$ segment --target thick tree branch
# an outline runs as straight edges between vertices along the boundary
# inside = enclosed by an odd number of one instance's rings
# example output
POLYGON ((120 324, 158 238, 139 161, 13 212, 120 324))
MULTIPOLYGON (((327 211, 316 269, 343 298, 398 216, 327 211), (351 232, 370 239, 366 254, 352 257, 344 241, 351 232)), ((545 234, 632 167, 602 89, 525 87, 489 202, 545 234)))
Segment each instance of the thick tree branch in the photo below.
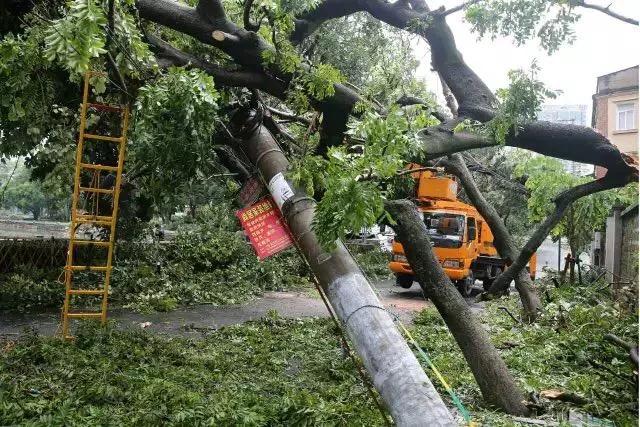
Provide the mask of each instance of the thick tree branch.
POLYGON ((446 10, 443 10, 440 14, 444 16, 457 12, 477 3, 478 3, 483 0, 470 0, 459 4, 459 5, 446 10))
POLYGON ((281 81, 261 72, 244 70, 234 71, 227 70, 179 50, 154 35, 148 34, 147 41, 151 46, 154 53, 160 58, 163 65, 169 65, 193 67, 201 69, 213 77, 217 85, 258 89, 279 98, 284 98, 286 90, 286 85, 281 81))
MULTIPOLYGON (((422 141, 423 152, 425 160, 433 160, 443 156, 473 149, 491 147, 499 144, 479 134, 468 132, 454 132, 441 126, 434 127, 424 128, 417 133, 418 138, 422 141)), ((419 158, 414 160, 419 161, 419 158)))
POLYGON ((506 145, 522 148, 552 157, 601 166, 606 168, 612 173, 623 175, 632 175, 638 178, 638 164, 634 159, 623 153, 605 137, 591 128, 575 125, 542 121, 537 121, 520 127, 517 133, 512 132, 507 138, 506 145))
POLYGON ((141 18, 145 19, 170 28, 191 36, 204 43, 218 48, 233 58, 236 63, 244 67, 252 69, 262 69, 262 59, 261 52, 265 50, 272 50, 273 48, 255 34, 245 30, 227 19, 219 1, 202 1, 198 4, 198 8, 193 8, 181 3, 169 0, 137 0, 136 4, 141 18), (230 34, 236 37, 217 40, 213 37, 213 31, 219 31, 230 34))
POLYGON ((432 249, 432 245, 423 220, 419 216, 415 205, 408 200, 385 201, 385 208, 397 222, 394 228, 398 240, 403 246, 405 253, 417 279, 426 295, 435 305, 459 346, 486 400, 511 414, 521 414, 529 412, 523 402, 523 397, 499 354, 491 343, 489 336, 476 319, 474 314, 448 278, 432 249))
POLYGON ((587 3, 583 0, 573 0, 571 3, 581 7, 596 10, 612 17, 619 20, 636 26, 639 24, 638 20, 622 15, 610 10, 610 5, 606 7, 594 4, 587 3))
POLYGON ((297 115, 293 113, 291 113, 277 109, 273 107, 267 106, 267 108, 272 114, 285 119, 298 122, 303 124, 308 127, 311 123, 311 120, 302 116, 297 115))
POLYGON ((628 184, 632 178, 622 175, 609 173, 603 178, 588 182, 574 187, 563 192, 554 199, 555 209, 540 225, 533 234, 523 248, 514 263, 500 276, 496 279, 489 292, 494 294, 499 293, 508 287, 511 281, 526 265, 528 261, 549 234, 552 229, 560 222, 566 211, 573 203, 580 198, 602 191, 624 186, 628 184))
MULTIPOLYGON (((519 127, 518 132, 513 132, 507 136, 505 145, 529 150, 548 156, 590 164, 602 166, 613 173, 625 176, 638 177, 638 164, 633 158, 621 152, 603 136, 590 128, 574 125, 539 121, 527 124, 519 127)), ((417 134, 423 143, 423 150, 427 159, 433 159, 446 155, 471 149, 488 147, 498 145, 495 141, 482 135, 468 132, 453 132, 444 127, 440 126, 423 129, 417 134)))
MULTIPOLYGON (((520 255, 516 243, 496 210, 484 197, 477 187, 461 155, 455 154, 443 162, 446 169, 457 176, 471 202, 482 216, 489 226, 494 236, 494 244, 501 257, 507 260, 508 265, 520 255)), ((525 317, 529 321, 534 321, 542 305, 531 280, 526 271, 520 270, 516 278, 516 287, 522 300, 525 317)))

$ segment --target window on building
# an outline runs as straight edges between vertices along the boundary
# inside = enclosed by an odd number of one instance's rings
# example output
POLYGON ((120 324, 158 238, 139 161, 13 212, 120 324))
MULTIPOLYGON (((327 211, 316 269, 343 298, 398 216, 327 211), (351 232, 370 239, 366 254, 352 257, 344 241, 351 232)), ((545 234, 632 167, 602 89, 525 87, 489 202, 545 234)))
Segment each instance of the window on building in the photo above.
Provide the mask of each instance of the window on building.
POLYGON ((624 103, 617 104, 617 130, 621 131, 625 130, 629 130, 636 129, 636 112, 635 103, 630 102, 624 103))

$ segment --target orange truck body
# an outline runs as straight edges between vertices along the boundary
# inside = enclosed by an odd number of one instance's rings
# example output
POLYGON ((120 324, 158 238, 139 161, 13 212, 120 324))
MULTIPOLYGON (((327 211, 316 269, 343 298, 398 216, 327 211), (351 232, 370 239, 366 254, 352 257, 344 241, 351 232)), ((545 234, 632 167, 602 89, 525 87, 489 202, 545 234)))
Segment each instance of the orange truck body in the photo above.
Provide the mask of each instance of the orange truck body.
MULTIPOLYGON (((435 169, 420 168, 420 170, 411 174, 416 181, 416 202, 419 210, 422 214, 433 245, 434 252, 448 277, 455 283, 463 294, 468 295, 472 286, 476 279, 482 279, 485 289, 488 289, 493 281, 506 267, 506 261, 499 256, 493 244, 494 237, 487 223, 474 207, 457 199, 458 184, 453 176, 446 175, 435 169)), ((407 261, 401 244, 394 240, 392 249, 393 253, 389 267, 396 275, 398 285, 406 288, 411 286, 413 279, 413 272, 407 261)), ((530 275, 535 278, 536 258, 535 253, 529 264, 530 275)))

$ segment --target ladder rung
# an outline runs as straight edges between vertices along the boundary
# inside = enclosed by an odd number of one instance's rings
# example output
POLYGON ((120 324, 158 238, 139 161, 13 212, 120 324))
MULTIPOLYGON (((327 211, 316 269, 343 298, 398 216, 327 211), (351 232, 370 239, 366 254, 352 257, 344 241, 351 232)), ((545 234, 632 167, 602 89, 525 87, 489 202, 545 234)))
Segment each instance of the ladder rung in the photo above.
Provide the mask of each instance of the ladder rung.
POLYGON ((67 313, 66 316, 70 318, 81 318, 85 317, 90 318, 102 317, 102 313, 100 312, 79 312, 75 313, 67 313))
POLYGON ((110 246, 111 243, 108 241, 85 240, 79 240, 81 239, 75 239, 71 240, 72 244, 77 245, 87 245, 92 244, 98 246, 102 246, 106 247, 110 246))
POLYGON ((123 107, 115 105, 98 103, 87 103, 88 108, 92 108, 97 110, 110 111, 119 112, 123 111, 123 107))
POLYGON ((107 189, 88 187, 79 187, 79 191, 84 192, 102 193, 105 194, 111 194, 115 193, 113 189, 107 189))
POLYGON ((71 289, 67 292, 70 294, 79 295, 101 295, 105 294, 105 290, 84 289, 71 289))
POLYGON ((80 167, 86 169, 91 169, 109 171, 114 171, 114 172, 118 170, 118 166, 108 166, 96 164, 82 163, 80 163, 80 167))
POLYGON ((65 267, 65 269, 76 271, 82 271, 86 270, 91 271, 107 271, 112 268, 111 267, 103 266, 87 266, 77 265, 73 266, 65 267))
POLYGON ((113 221, 109 220, 103 220, 91 218, 76 218, 74 222, 81 224, 85 224, 90 223, 88 224, 105 225, 111 225, 113 221))
POLYGON ((116 137, 103 135, 99 135, 86 133, 84 135, 84 139, 92 139, 106 141, 111 142, 115 142, 119 143, 123 141, 123 137, 116 137))
POLYGON ((76 218, 83 219, 89 219, 103 221, 112 221, 112 216, 96 215, 80 214, 76 213, 76 218))

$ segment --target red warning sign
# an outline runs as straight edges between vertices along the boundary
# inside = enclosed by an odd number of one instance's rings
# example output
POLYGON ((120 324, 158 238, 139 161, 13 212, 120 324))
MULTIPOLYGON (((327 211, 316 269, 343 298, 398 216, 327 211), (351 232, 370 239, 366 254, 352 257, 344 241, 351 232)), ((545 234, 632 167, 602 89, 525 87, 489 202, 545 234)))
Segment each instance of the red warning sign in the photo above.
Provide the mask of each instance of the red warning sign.
POLYGON ((271 197, 269 196, 258 201, 253 205, 243 209, 236 211, 236 215, 239 219, 243 228, 256 252, 258 259, 262 260, 279 252, 291 246, 293 243, 290 233, 271 197))

